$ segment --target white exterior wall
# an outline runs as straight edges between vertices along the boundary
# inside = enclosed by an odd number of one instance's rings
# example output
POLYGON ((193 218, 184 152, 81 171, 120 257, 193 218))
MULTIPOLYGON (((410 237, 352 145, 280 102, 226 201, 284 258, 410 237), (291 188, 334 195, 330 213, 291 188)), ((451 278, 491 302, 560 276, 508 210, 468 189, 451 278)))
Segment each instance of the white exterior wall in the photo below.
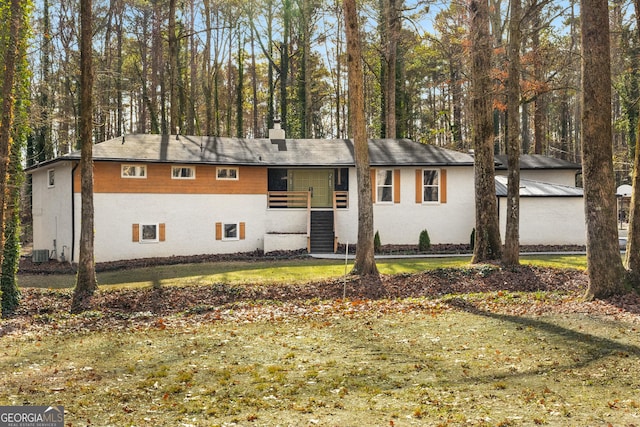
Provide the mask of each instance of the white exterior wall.
MULTIPOLYGON (((73 164, 69 162, 59 162, 49 168, 45 167, 32 172, 32 196, 33 234, 33 250, 39 250, 48 249, 50 258, 60 259, 63 253, 66 260, 70 260, 70 253, 72 245, 72 174, 73 164), (55 185, 50 188, 48 184, 48 172, 52 168, 55 172, 55 185)), ((79 198, 76 207, 80 211, 79 198)))
POLYGON ((307 246, 307 234, 306 233, 290 234, 280 234, 268 233, 264 235, 264 253, 274 252, 275 251, 289 251, 306 250, 307 246))
POLYGON ((349 168, 348 208, 344 209, 338 209, 334 218, 335 238, 336 236, 339 244, 354 244, 357 242, 358 222, 358 198, 356 168, 349 168))
MULTIPOLYGON (((400 170, 400 203, 374 203, 374 232, 379 231, 381 244, 418 244, 420 232, 426 228, 433 244, 448 243, 468 243, 475 223, 474 187, 473 167, 447 167, 447 203, 416 203, 415 172, 418 167, 391 168, 400 170)), ((336 230, 339 244, 356 243, 357 239, 357 188, 355 171, 353 168, 350 172, 349 210, 339 210, 336 220, 336 230)))
POLYGON ((307 243, 308 213, 307 209, 297 209, 275 208, 273 209, 266 209, 266 219, 264 241, 263 249, 265 253, 283 250, 294 250, 307 249, 307 243))
MULTIPOLYGON (((582 197, 520 197, 520 245, 586 245, 586 232, 584 206, 582 197)), ((501 235, 503 242, 506 231, 506 212, 507 202, 506 198, 499 198, 499 218, 501 235)))
POLYGON ((285 234, 304 233, 306 237, 307 230, 307 224, 308 212, 306 208, 300 209, 275 208, 273 209, 266 209, 265 232, 268 233, 280 233, 285 234))
MULTIPOLYGON (((94 195, 95 213, 95 262, 103 262, 127 259, 189 255, 246 252, 263 249, 265 228, 266 195, 227 195, 135 194, 119 194, 99 193, 94 195), (134 242, 132 238, 133 224, 159 224, 164 222, 166 229, 166 240, 162 242, 134 242), (216 222, 229 223, 245 223, 245 240, 216 240, 215 227, 216 222)), ((77 211, 79 212, 80 195, 76 194, 77 211)), ((79 215, 76 215, 76 226, 79 231, 79 215)))
MULTIPOLYGON (((306 248, 307 209, 267 209, 267 195, 121 194, 98 193, 94 195, 96 236, 95 245, 96 263, 126 259, 189 255, 302 249, 306 248), (166 237, 164 242, 150 243, 133 242, 132 224, 158 224, 165 223, 166 237), (216 240, 215 227, 216 222, 229 223, 245 222, 245 239, 228 241, 216 240)), ((374 231, 379 231, 382 244, 417 244, 422 229, 428 230, 432 243, 468 243, 471 231, 475 224, 473 167, 447 167, 447 203, 421 204, 415 203, 415 167, 392 168, 400 170, 400 203, 374 203, 374 231)), ((55 162, 55 186, 48 188, 48 167, 33 171, 33 206, 34 249, 48 249, 53 257, 59 259, 64 250, 66 260, 78 261, 79 250, 81 198, 79 193, 72 195, 72 162, 55 162), (75 218, 75 244, 72 245, 72 218, 75 218), (71 213, 72 196, 75 204, 75 216, 71 213), (70 253, 72 246, 75 250, 71 260, 70 253)), ((583 198, 538 197, 532 198, 521 198, 520 244, 585 244, 583 198)), ((335 226, 338 243, 357 243, 358 214, 358 194, 355 168, 350 168, 349 208, 337 210, 335 226)), ((504 239, 506 199, 500 200, 500 227, 504 239)))

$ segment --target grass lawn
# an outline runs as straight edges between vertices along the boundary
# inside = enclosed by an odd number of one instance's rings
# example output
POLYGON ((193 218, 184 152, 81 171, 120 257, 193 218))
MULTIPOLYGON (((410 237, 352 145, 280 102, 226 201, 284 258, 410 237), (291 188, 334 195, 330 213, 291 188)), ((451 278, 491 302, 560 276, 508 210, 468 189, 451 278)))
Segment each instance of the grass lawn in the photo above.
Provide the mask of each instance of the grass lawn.
MULTIPOLYGON (((116 319, 96 310, 73 316, 63 312, 38 314, 26 319, 0 320, 0 405, 64 405, 66 426, 358 426, 640 426, 640 322, 637 317, 591 314, 575 295, 561 291, 501 292, 383 300, 242 301, 220 307, 224 317, 215 311, 200 313, 185 307, 184 312, 161 317, 150 312, 120 313, 116 319), (536 311, 544 305, 555 308, 550 311, 536 311)), ((272 263, 221 263, 217 266, 201 264, 103 273, 100 281, 105 287, 148 286, 155 280, 164 285, 265 282, 264 287, 278 282, 336 277, 344 274, 344 263, 300 259, 278 266, 272 263)), ((397 260, 378 263, 382 273, 407 273, 469 261, 450 258, 445 263, 432 260, 397 260)), ((537 265, 584 268, 584 257, 567 258, 537 257, 522 259, 537 265)))
MULTIPOLYGON (((101 286, 126 287, 147 287, 155 284, 165 286, 195 284, 226 283, 230 284, 251 283, 261 283, 265 284, 286 282, 291 283, 344 276, 345 270, 345 261, 308 258, 291 260, 251 262, 224 262, 162 266, 103 272, 98 274, 98 281, 101 286)), ((381 274, 413 273, 438 268, 467 266, 470 260, 469 256, 468 257, 381 259, 377 264, 381 274)), ((522 257, 521 263, 548 267, 586 269, 586 257, 582 255, 530 255, 522 257)), ((19 283, 20 287, 69 288, 74 287, 75 279, 74 275, 19 275, 19 283)), ((349 270, 353 262, 349 260, 346 269, 349 270)))
POLYGON ((387 311, 384 302, 360 307, 352 302, 337 302, 321 316, 302 317, 294 315, 287 319, 232 322, 201 318, 178 317, 155 322, 152 326, 113 330, 107 325, 99 330, 58 331, 52 330, 2 336, 0 405, 64 405, 66 426, 364 426, 608 426, 631 426, 640 424, 640 338, 635 325, 576 314, 530 317, 471 312, 446 308, 446 302, 414 301, 400 312, 387 311))

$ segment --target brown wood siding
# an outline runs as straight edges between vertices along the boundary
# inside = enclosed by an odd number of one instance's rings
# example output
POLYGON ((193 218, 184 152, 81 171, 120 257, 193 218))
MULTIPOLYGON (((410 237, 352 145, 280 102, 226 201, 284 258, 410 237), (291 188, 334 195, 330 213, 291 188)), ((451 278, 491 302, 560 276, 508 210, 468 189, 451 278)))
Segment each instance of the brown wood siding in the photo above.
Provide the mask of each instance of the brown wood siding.
POLYGON ((445 169, 440 169, 440 202, 442 203, 446 203, 447 201, 447 170, 445 169))
POLYGON ((393 181, 394 189, 393 187, 394 195, 394 203, 400 203, 400 170, 396 169, 395 171, 394 169, 394 183, 393 181))
POLYGON ((370 176, 372 195, 372 200, 375 204, 377 200, 376 195, 377 191, 376 184, 376 169, 371 168, 370 171, 370 176))
POLYGON ((135 242, 139 242, 140 238, 139 229, 139 224, 133 224, 132 227, 132 241, 135 242))
MULTIPOLYGON (((121 164, 141 165, 141 163, 131 162, 95 162, 94 167, 94 193, 147 193, 170 194, 267 194, 267 169, 263 167, 254 167, 242 166, 238 167, 239 180, 216 180, 216 165, 194 165, 196 172, 196 179, 172 179, 171 172, 172 164, 147 164, 147 178, 121 178, 121 164)), ((80 193, 79 167, 76 171, 74 192, 80 193)))

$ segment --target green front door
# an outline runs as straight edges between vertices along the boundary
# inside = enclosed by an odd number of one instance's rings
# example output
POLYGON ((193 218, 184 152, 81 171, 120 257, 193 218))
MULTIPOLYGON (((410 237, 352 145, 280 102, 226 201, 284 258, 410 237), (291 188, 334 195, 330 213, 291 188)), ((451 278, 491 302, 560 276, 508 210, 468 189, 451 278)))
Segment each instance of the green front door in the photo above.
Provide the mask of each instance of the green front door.
POLYGON ((323 208, 332 207, 332 197, 334 185, 333 180, 333 170, 316 169, 310 170, 290 170, 291 173, 292 191, 311 191, 311 207, 316 208, 323 208))

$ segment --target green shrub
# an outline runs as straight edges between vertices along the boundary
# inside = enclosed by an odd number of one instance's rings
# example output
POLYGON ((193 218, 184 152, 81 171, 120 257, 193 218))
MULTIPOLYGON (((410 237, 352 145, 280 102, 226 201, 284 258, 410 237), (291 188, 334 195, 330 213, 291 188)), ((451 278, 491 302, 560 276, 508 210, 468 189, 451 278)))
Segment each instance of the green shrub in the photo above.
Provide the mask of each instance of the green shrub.
POLYGON ((378 231, 376 231, 374 238, 374 252, 380 252, 381 250, 381 243, 380 236, 378 231))
POLYGON ((476 232, 475 228, 473 228, 470 237, 470 249, 473 250, 475 246, 475 236, 476 232))
POLYGON ((20 303, 20 292, 17 283, 17 276, 20 254, 20 242, 19 238, 20 232, 19 221, 20 221, 18 209, 14 209, 5 225, 5 235, 6 237, 0 276, 0 295, 2 316, 7 316, 15 312, 20 303))
POLYGON ((430 237, 427 230, 425 229, 423 230, 422 230, 419 236, 419 243, 418 247, 420 252, 425 252, 429 250, 431 246, 430 237))

